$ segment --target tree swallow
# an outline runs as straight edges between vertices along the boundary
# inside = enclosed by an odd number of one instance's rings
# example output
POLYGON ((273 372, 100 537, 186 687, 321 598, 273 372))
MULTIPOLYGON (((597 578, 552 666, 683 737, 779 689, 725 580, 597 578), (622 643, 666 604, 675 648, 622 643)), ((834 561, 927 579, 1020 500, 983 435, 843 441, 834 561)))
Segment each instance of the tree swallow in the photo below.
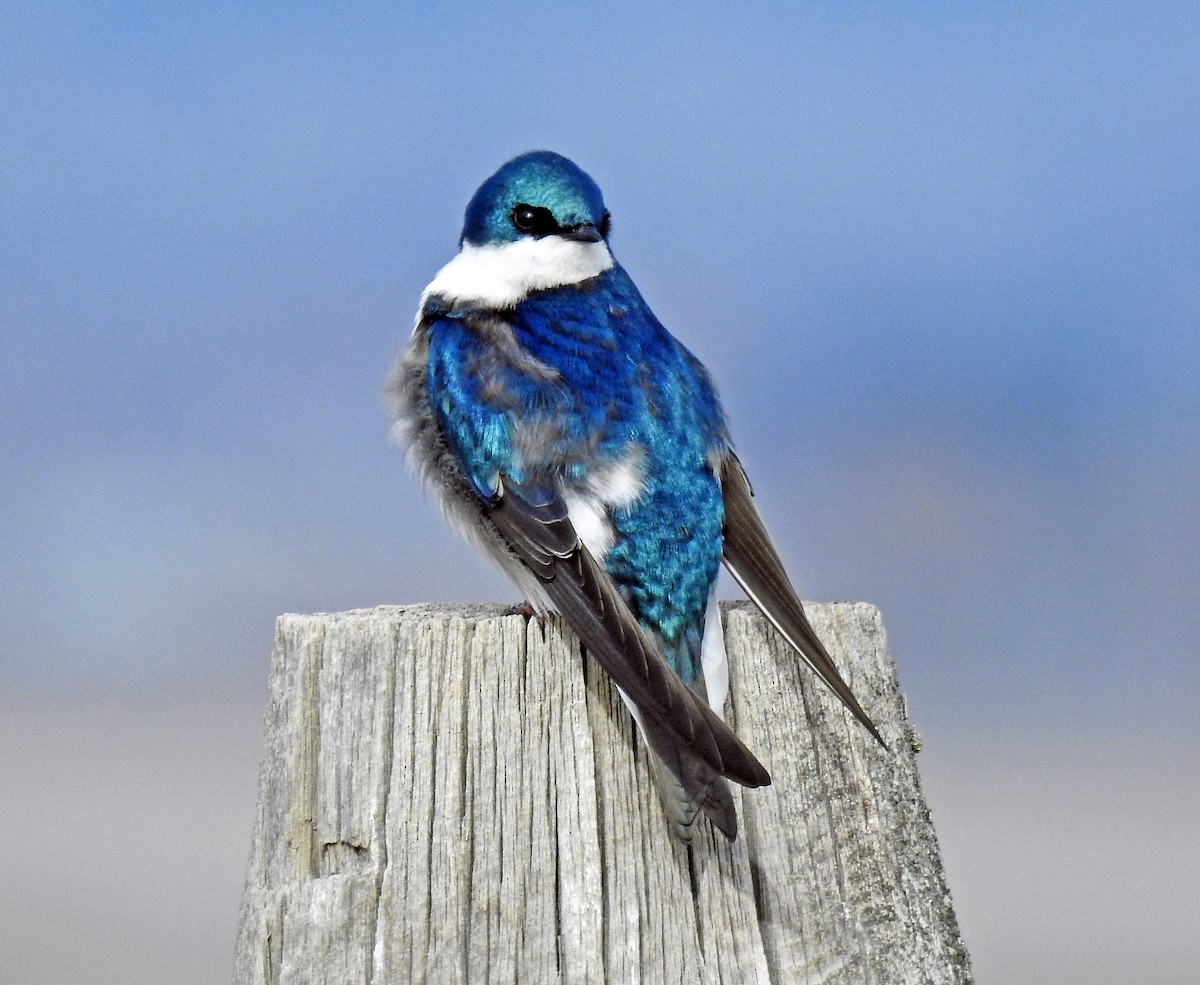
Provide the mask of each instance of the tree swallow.
POLYGON ((777 630, 882 745, 882 740, 812 629, 751 498, 750 484, 733 449, 713 383, 701 363, 661 325, 609 248, 610 217, 597 184, 573 162, 555 152, 538 151, 516 156, 483 183, 468 204, 458 252, 425 289, 410 343, 400 357, 391 385, 396 415, 394 432, 454 527, 505 570, 538 612, 558 611, 618 687, 649 747, 672 832, 688 842, 701 812, 732 840, 738 823, 727 779, 752 788, 770 783, 768 772, 722 719, 729 678, 715 586, 722 561, 777 630))

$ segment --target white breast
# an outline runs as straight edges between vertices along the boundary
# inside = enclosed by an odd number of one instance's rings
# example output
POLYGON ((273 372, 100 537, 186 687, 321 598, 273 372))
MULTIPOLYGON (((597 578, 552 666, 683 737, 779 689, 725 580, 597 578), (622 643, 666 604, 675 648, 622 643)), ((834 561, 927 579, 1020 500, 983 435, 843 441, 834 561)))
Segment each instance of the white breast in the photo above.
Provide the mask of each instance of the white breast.
POLYGON ((530 292, 573 284, 597 276, 612 267, 614 262, 606 244, 572 241, 559 236, 546 236, 539 239, 523 239, 509 243, 478 246, 465 243, 454 259, 441 269, 427 288, 422 299, 422 307, 429 296, 438 295, 452 302, 467 302, 486 307, 502 308, 511 307, 527 297, 530 292))

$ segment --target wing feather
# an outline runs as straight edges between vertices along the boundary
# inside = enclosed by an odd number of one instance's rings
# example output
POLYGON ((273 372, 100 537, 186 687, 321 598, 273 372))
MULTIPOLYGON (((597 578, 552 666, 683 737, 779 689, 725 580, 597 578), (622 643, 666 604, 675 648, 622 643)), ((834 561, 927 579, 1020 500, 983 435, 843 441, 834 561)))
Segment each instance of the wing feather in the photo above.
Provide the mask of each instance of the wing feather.
POLYGON ((834 664, 825 647, 812 628, 752 498, 752 492, 743 468, 735 455, 731 452, 724 457, 721 469, 721 481, 725 512, 723 553, 725 565, 753 602, 855 717, 883 747, 888 748, 877 728, 860 705, 834 664))
POLYGON ((679 677, 651 644, 608 575, 581 542, 570 521, 562 497, 553 491, 523 488, 502 475, 500 494, 484 515, 516 555, 540 579, 543 590, 586 647, 647 720, 673 737, 718 773, 745 786, 756 787, 770 783, 769 773, 734 733, 679 677))

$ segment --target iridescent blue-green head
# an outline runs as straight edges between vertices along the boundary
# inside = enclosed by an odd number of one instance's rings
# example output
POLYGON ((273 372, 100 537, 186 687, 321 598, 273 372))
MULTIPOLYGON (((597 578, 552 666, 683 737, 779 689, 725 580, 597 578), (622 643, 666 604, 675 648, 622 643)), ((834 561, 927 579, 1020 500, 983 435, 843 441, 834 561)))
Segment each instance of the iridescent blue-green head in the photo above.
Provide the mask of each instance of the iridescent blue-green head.
POLYGON ((606 239, 610 222, 599 187, 586 173, 566 157, 550 151, 532 151, 510 160, 482 184, 468 204, 460 243, 475 246, 495 245, 554 236, 577 242, 594 243, 606 239))

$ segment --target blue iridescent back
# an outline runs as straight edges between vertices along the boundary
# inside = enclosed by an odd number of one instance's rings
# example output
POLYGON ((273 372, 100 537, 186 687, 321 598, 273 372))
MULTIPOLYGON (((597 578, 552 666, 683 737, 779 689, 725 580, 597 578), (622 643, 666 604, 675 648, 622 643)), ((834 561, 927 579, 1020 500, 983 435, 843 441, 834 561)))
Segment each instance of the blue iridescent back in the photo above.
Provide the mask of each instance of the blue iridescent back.
POLYGON ((499 472, 528 487, 552 488, 559 483, 584 489, 592 472, 639 455, 644 486, 638 499, 611 512, 616 538, 603 563, 641 624, 657 638, 665 656, 686 681, 698 677, 706 606, 721 563, 723 511, 720 488, 709 462, 728 440, 719 404, 708 376, 697 360, 657 321, 622 268, 618 264, 598 277, 569 287, 532 293, 495 327, 496 315, 446 309, 432 298, 426 316, 444 315, 431 325, 429 390, 441 397, 433 409, 475 488, 486 498, 495 493, 499 472))

